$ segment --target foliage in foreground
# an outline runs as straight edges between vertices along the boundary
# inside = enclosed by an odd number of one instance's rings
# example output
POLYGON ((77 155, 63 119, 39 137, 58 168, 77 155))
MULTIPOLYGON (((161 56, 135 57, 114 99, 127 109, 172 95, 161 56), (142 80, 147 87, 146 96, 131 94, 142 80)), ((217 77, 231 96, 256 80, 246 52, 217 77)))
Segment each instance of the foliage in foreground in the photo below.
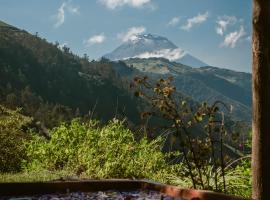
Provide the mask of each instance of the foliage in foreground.
MULTIPOLYGON (((52 172, 57 175, 61 172, 66 176, 97 179, 108 178, 143 178, 184 187, 192 188, 193 186, 189 175, 189 171, 184 164, 169 164, 170 156, 175 156, 178 154, 163 154, 160 149, 164 141, 160 137, 149 142, 146 138, 141 138, 138 142, 134 138, 133 133, 124 126, 123 122, 116 120, 111 121, 108 125, 102 126, 97 121, 91 121, 88 123, 83 123, 78 120, 73 120, 71 124, 63 124, 51 131, 51 139, 47 140, 39 136, 33 136, 33 140, 27 142, 26 146, 28 159, 24 161, 24 167, 30 174, 34 171, 43 172, 52 172)), ((251 192, 250 175, 250 166, 247 164, 240 163, 238 167, 229 167, 225 169, 225 176, 228 186, 226 192, 242 196, 249 197, 251 192)), ((215 178, 212 174, 211 164, 206 169, 211 174, 201 177, 206 183, 208 180, 210 185, 214 185, 215 178)), ((220 169, 218 169, 218 185, 222 190, 223 177, 220 169)), ((3 176, 8 180, 13 180, 9 176, 3 176)), ((51 178, 58 177, 53 175, 51 178)))
POLYGON ((27 126, 32 120, 31 118, 24 116, 19 113, 19 109, 15 110, 10 110, 0 105, 0 172, 16 172, 21 170, 20 165, 21 161, 25 158, 25 149, 22 144, 24 140, 28 137, 23 128, 27 126))
POLYGON ((233 142, 231 138, 232 133, 228 132, 225 125, 226 121, 224 111, 219 106, 223 106, 225 110, 230 111, 226 104, 220 101, 216 101, 211 105, 204 103, 201 105, 195 103, 191 104, 186 102, 184 96, 177 92, 176 88, 172 85, 173 77, 169 77, 165 79, 160 79, 156 82, 153 82, 146 77, 135 77, 132 85, 135 89, 135 96, 140 97, 149 103, 150 107, 146 112, 142 113, 142 118, 148 121, 152 118, 158 118, 168 123, 163 128, 167 134, 171 141, 171 145, 175 146, 179 150, 181 154, 180 158, 183 164, 182 167, 186 168, 187 172, 185 176, 180 178, 184 179, 189 178, 193 188, 197 189, 212 190, 220 192, 233 193, 242 187, 247 187, 251 185, 242 185, 241 174, 237 168, 230 168, 231 158, 235 157, 227 147, 234 148, 230 146, 233 142), (235 175, 235 178, 231 177, 235 175))
POLYGON ((149 142, 145 137, 139 141, 135 141, 132 132, 124 127, 123 122, 115 120, 103 127, 99 126, 98 122, 92 121, 88 123, 82 123, 78 120, 74 120, 69 124, 63 124, 51 131, 51 139, 47 140, 38 136, 33 136, 34 139, 26 144, 28 160, 24 162, 24 167, 30 171, 34 170, 45 169, 52 171, 59 170, 66 170, 78 175, 84 175, 91 178, 149 178, 169 170, 169 166, 166 162, 165 156, 160 150, 161 138, 149 142))
MULTIPOLYGON (((80 178, 93 178, 97 179, 106 178, 143 178, 183 187, 192 188, 193 185, 189 175, 189 171, 184 163, 171 164, 171 159, 179 156, 179 153, 169 154, 165 154, 161 152, 161 148, 164 142, 163 138, 159 137, 151 141, 148 140, 144 137, 138 141, 134 138, 134 134, 124 126, 124 121, 114 120, 103 126, 96 121, 91 121, 87 123, 83 123, 77 119, 68 124, 63 124, 50 131, 51 139, 49 140, 34 133, 30 136, 25 130, 25 126, 31 122, 31 118, 26 117, 20 114, 19 110, 13 111, 5 108, 1 105, 0 126, 1 130, 0 135, 1 139, 0 144, 1 169, 0 182, 45 181, 60 179, 80 178), (21 168, 22 159, 24 159, 22 166, 25 170, 20 172, 21 168)), ((237 162, 225 168, 226 192, 246 197, 250 197, 251 193, 251 178, 250 161, 248 160, 239 163, 237 162)), ((215 176, 211 175, 213 169, 210 163, 205 169, 206 173, 202 175, 202 180, 210 185, 215 185, 215 176)), ((218 189, 222 188, 223 180, 221 169, 217 169, 218 189)))
POLYGON ((42 169, 44 170, 32 171, 26 171, 15 173, 4 173, 0 174, 0 182, 7 182, 5 183, 12 182, 40 182, 49 181, 60 180, 64 180, 72 178, 72 177, 70 173, 66 171, 50 171, 46 170, 42 169))
MULTIPOLYGON (((223 186, 223 178, 221 174, 221 168, 218 169, 217 179, 218 185, 217 183, 218 187, 222 189, 218 192, 222 192, 235 195, 240 196, 247 198, 251 198, 251 187, 252 189, 251 180, 251 167, 250 156, 249 159, 241 161, 237 165, 233 167, 231 166, 226 168, 225 171, 225 179, 227 184, 226 187, 226 191, 222 190, 223 186)), ((192 182, 189 176, 184 176, 184 174, 171 174, 166 178, 170 181, 167 183, 183 187, 187 187, 192 188, 192 182)), ((215 185, 215 178, 212 174, 209 178, 209 175, 203 173, 202 180, 206 182, 209 181, 209 185, 215 185)), ((205 168, 205 173, 207 173, 211 174, 212 170, 213 170, 213 166, 209 165, 205 168)), ((181 165, 182 169, 185 169, 184 165, 181 165)), ((198 189, 202 189, 204 188, 200 188, 198 189)))
POLYGON ((221 190, 226 191, 225 168, 227 155, 224 148, 224 141, 227 134, 225 127, 224 113, 219 111, 218 105, 222 102, 216 102, 210 106, 204 103, 200 106, 196 105, 189 105, 181 96, 176 93, 176 88, 172 84, 173 77, 158 80, 156 83, 153 83, 146 77, 141 78, 137 77, 133 80, 137 90, 135 95, 145 99, 151 107, 149 111, 142 113, 142 118, 148 118, 152 117, 160 118, 168 123, 163 130, 169 133, 172 139, 172 145, 176 146, 174 141, 179 141, 178 148, 182 154, 182 159, 184 164, 188 170, 188 175, 192 181, 193 188, 198 189, 203 189, 221 191, 221 190), (218 180, 219 175, 223 180, 221 186, 218 180), (209 180, 213 178, 213 182, 209 180))

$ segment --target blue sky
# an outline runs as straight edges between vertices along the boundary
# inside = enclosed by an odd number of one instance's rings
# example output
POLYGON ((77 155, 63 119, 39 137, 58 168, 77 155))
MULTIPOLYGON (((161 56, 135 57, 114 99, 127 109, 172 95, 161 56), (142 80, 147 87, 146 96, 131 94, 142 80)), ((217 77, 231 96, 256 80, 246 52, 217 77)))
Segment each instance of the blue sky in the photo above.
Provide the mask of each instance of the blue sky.
POLYGON ((51 42, 57 41, 61 44, 66 44, 75 53, 81 55, 87 53, 91 59, 95 59, 113 50, 121 44, 125 38, 131 37, 134 33, 152 33, 166 37, 178 46, 210 65, 242 71, 251 72, 251 38, 252 26, 251 22, 252 4, 252 0, 86 0, 4 0, 0 0, 0 19, 6 22, 32 33, 38 32, 40 36, 45 38, 51 42))

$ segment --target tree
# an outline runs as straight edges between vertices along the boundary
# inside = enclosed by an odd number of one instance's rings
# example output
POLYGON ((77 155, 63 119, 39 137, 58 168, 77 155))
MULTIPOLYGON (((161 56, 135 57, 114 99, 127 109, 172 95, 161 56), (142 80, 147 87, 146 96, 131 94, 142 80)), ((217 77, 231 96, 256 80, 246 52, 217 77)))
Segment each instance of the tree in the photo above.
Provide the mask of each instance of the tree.
POLYGON ((89 57, 85 52, 83 55, 83 59, 87 61, 89 61, 89 57))
POLYGON ((65 54, 66 53, 70 53, 70 48, 65 45, 62 47, 62 48, 65 54))
POLYGON ((54 43, 55 47, 57 47, 58 48, 60 44, 59 43, 58 41, 55 41, 55 45, 54 43))

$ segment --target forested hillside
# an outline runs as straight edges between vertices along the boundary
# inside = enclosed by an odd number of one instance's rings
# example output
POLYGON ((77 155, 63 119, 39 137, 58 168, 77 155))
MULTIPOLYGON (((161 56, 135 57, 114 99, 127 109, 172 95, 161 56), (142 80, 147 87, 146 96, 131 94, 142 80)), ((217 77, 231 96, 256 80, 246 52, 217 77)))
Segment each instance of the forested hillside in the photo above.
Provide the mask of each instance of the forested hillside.
POLYGON ((37 120, 44 122, 47 126, 52 127, 61 121, 65 121, 75 117, 86 115, 103 120, 107 120, 111 119, 116 115, 128 117, 132 122, 137 122, 138 118, 138 114, 136 101, 132 97, 122 86, 125 85, 112 68, 103 62, 88 62, 87 58, 81 58, 73 54, 68 47, 60 48, 58 43, 51 44, 37 35, 33 36, 25 31, 8 25, 2 22, 0 26, 0 102, 5 105, 11 108, 22 107, 24 114, 32 116, 37 120))
MULTIPOLYGON (((89 61, 87 54, 82 58, 72 53, 68 47, 60 47, 58 41, 52 44, 41 38, 36 34, 32 35, 23 30, 13 27, 2 22, 0 28, 0 103, 11 109, 22 108, 22 113, 33 118, 33 127, 53 128, 61 122, 66 122, 76 117, 97 119, 105 122, 115 117, 122 119, 127 118, 128 123, 133 127, 138 127, 142 122, 139 115, 149 106, 139 98, 134 97, 134 91, 130 86, 135 76, 147 76, 154 80, 170 76, 174 77, 173 83, 182 98, 187 99, 191 105, 206 101, 210 104, 221 99, 228 107, 232 105, 232 112, 226 111, 226 118, 228 127, 232 128, 245 138, 250 126, 250 101, 251 95, 249 83, 250 79, 249 74, 209 67, 197 68, 196 69, 160 58, 140 59, 133 59, 122 61, 112 62, 104 58, 99 61, 89 61), (246 122, 235 122, 231 119, 241 120, 246 122)), ((162 121, 149 121, 158 124, 162 121)), ((197 136, 200 131, 196 130, 197 136)))
POLYGON ((226 104, 232 108, 232 112, 227 114, 237 121, 244 121, 251 122, 251 74, 213 67, 208 66, 208 67, 193 68, 179 63, 173 62, 163 58, 150 58, 146 59, 132 58, 124 61, 127 65, 140 71, 146 75, 155 79, 160 77, 173 76, 174 78, 174 84, 179 92, 191 97, 194 101, 200 102, 205 101, 209 103, 212 103, 218 100, 222 100, 226 104))

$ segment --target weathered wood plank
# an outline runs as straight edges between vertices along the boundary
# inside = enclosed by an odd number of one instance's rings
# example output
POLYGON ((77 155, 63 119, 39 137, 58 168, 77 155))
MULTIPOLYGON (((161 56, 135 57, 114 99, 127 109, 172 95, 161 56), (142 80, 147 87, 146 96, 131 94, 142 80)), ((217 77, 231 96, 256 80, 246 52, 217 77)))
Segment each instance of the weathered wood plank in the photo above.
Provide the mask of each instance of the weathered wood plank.
POLYGON ((253 74, 252 72, 253 80, 253 126, 252 158, 253 180, 253 199, 260 200, 270 200, 270 127, 270 0, 253 0, 253 45, 252 49, 253 53, 253 74))

